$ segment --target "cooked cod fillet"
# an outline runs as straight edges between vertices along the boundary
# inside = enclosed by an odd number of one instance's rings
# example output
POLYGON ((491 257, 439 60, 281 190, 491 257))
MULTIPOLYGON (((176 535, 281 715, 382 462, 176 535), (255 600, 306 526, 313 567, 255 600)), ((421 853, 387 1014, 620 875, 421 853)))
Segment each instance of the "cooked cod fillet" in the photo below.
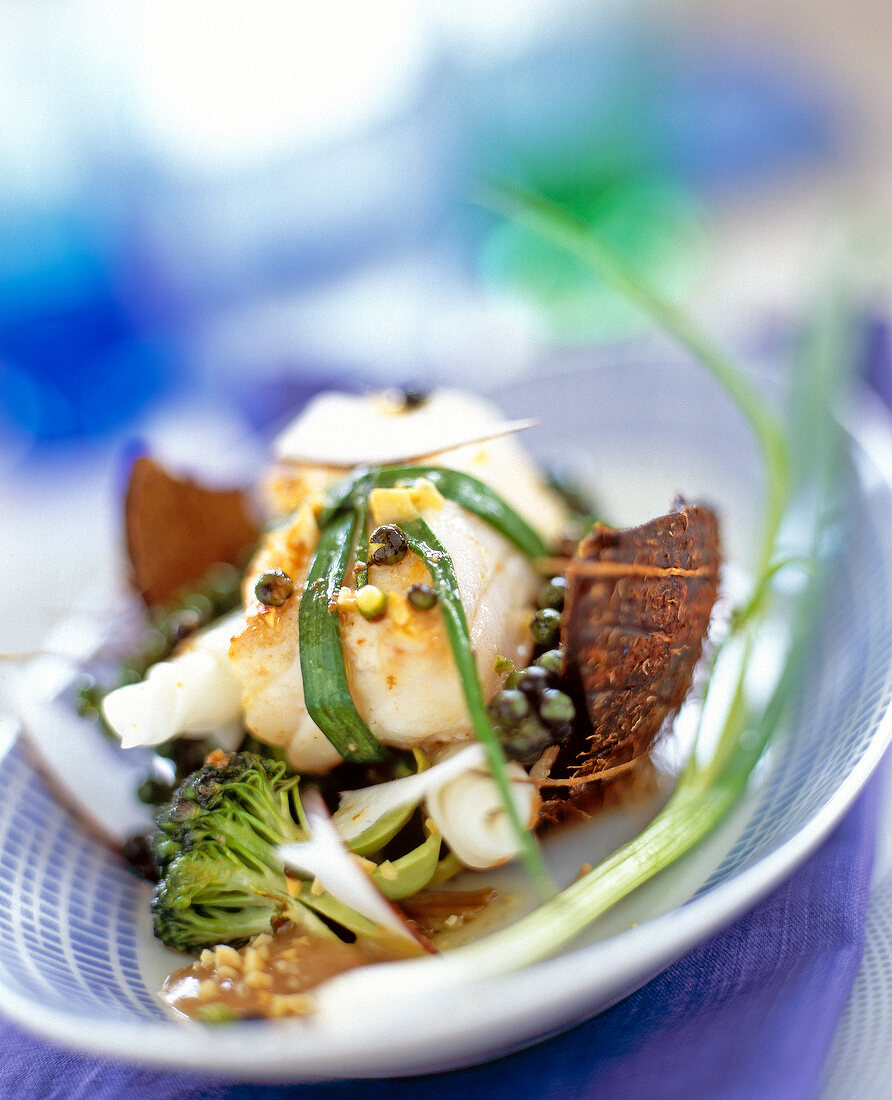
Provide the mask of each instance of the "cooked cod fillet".
MULTIPOLYGON (((471 725, 440 608, 424 611, 413 608, 405 598, 411 585, 432 582, 425 564, 410 553, 397 565, 371 567, 369 580, 389 596, 385 616, 370 622, 361 615, 349 593, 343 593, 338 608, 349 686, 358 711, 378 739, 386 745, 399 748, 464 740, 471 736, 471 725)), ((442 497, 439 506, 420 511, 452 558, 485 698, 495 693, 500 683, 494 667, 499 654, 523 664, 529 652, 529 633, 526 628, 538 582, 536 574, 524 557, 486 524, 442 497)), ((290 763, 298 770, 324 772, 339 762, 340 756, 315 726, 305 709, 299 654, 299 599, 294 597, 283 608, 270 612, 258 604, 249 609, 245 629, 234 638, 229 652, 233 667, 243 686, 242 705, 246 724, 260 739, 286 747, 290 763)), ((308 561, 295 568, 295 557, 277 536, 275 548, 263 547, 249 573, 254 580, 269 568, 281 568, 299 585, 305 580, 308 561)))
MULTIPOLYGON (((244 579, 245 612, 191 639, 181 652, 155 667, 144 682, 114 691, 105 700, 105 716, 128 744, 155 744, 181 733, 202 732, 242 719, 260 740, 286 747, 290 763, 299 771, 321 773, 334 767, 341 758, 306 712, 300 663, 298 625, 300 595, 318 539, 316 519, 323 489, 346 474, 343 468, 292 459, 280 441, 279 459, 266 484, 273 513, 289 517, 265 535, 244 579), (296 592, 281 608, 263 607, 253 595, 258 576, 275 568, 289 574, 296 592)), ((371 623, 360 614, 350 589, 341 590, 339 614, 349 684, 357 709, 380 742, 393 747, 427 746, 433 749, 470 738, 471 725, 440 609, 416 610, 405 597, 412 584, 432 582, 424 563, 410 553, 396 565, 372 567, 368 580, 388 595, 387 613, 371 623)), ((377 398, 323 398, 306 413, 314 432, 302 447, 338 430, 348 433, 356 454, 364 453, 381 432, 405 433, 406 459, 463 470, 485 481, 548 539, 559 533, 566 512, 513 435, 494 438, 501 422, 496 410, 479 399, 446 391, 424 405, 426 421, 450 422, 453 439, 482 439, 415 460, 411 440, 427 437, 408 427, 412 416, 377 398)), ((443 497, 429 484, 416 506, 452 558, 485 698, 500 687, 494 664, 499 654, 525 664, 531 642, 526 628, 539 579, 528 561, 486 523, 443 497)), ((373 503, 372 527, 392 517, 378 510, 373 503)), ((282 440, 301 441, 293 425, 282 440)))
MULTIPOLYGON (((415 415, 375 398, 321 398, 305 415, 314 432, 302 440, 299 421, 276 445, 280 460, 266 486, 274 510, 283 515, 298 507, 287 524, 269 535, 249 568, 245 588, 248 598, 247 623, 229 649, 234 671, 243 684, 242 706, 246 725, 262 740, 284 746, 295 769, 320 773, 338 764, 340 756, 310 719, 305 706, 299 656, 299 594, 272 612, 249 598, 258 577, 267 570, 281 569, 299 586, 304 583, 317 536, 313 512, 321 489, 344 475, 343 469, 288 459, 338 432, 347 436, 356 456, 367 452, 383 433, 407 430, 405 448, 410 458, 413 432, 405 427, 415 415)), ((392 747, 435 746, 469 739, 471 724, 440 610, 417 611, 404 598, 412 584, 432 582, 424 563, 409 553, 398 565, 372 567, 368 580, 388 595, 387 614, 371 623, 360 614, 348 589, 338 602, 341 633, 351 694, 360 714, 381 743, 392 747)), ((486 523, 430 489, 418 510, 452 558, 484 697, 492 696, 500 687, 494 664, 499 654, 523 665, 532 643, 527 628, 539 579, 528 561, 486 523)), ((458 469, 484 480, 548 539, 556 537, 566 518, 564 507, 512 435, 469 443, 412 461, 458 469)), ((496 410, 480 399, 445 391, 424 405, 426 420, 450 423, 454 439, 496 433, 501 422, 496 410)), ((391 518, 374 510, 372 527, 391 518)), ((347 445, 340 440, 332 453, 347 454, 347 445)))

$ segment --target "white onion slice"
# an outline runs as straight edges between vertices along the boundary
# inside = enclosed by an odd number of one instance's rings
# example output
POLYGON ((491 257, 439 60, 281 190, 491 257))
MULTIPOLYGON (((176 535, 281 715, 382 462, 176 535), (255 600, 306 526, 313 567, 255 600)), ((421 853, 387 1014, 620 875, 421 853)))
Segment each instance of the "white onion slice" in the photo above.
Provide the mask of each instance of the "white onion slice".
POLYGON ((293 870, 314 876, 327 891, 340 901, 368 919, 393 931, 417 947, 417 938, 374 885, 353 854, 346 848, 340 835, 334 826, 322 796, 314 787, 301 792, 301 802, 305 811, 310 833, 309 840, 279 847, 278 852, 284 863, 293 870))

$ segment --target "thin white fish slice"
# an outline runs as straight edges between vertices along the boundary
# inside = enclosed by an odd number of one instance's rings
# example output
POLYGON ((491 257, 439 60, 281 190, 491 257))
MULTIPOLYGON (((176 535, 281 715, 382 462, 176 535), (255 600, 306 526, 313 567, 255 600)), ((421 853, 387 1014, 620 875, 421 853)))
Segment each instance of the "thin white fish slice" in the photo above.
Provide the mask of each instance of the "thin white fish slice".
POLYGON ((177 735, 200 735, 220 730, 230 733, 240 719, 241 686, 231 667, 228 656, 230 640, 244 622, 240 609, 194 635, 171 657, 152 666, 142 681, 119 688, 106 695, 102 707, 106 721, 120 737, 123 749, 160 744, 177 735))

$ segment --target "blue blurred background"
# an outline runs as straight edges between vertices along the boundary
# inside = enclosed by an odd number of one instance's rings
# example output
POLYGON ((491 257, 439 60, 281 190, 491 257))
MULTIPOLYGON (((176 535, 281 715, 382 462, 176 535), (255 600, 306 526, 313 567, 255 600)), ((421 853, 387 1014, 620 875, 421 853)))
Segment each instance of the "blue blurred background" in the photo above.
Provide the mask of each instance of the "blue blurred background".
MULTIPOLYGON (((0 651, 36 645, 47 615, 82 600, 84 570, 96 577, 115 571, 121 458, 136 438, 148 438, 168 458, 223 481, 244 479, 262 434, 322 386, 451 383, 486 388, 522 380, 569 355, 604 354, 641 333, 641 320, 579 267, 475 203, 482 181, 496 176, 534 188, 576 212, 716 333, 745 351, 770 344, 801 310, 837 226, 854 221, 871 237, 892 191, 892 149, 888 140, 892 27, 886 0, 856 0, 844 9, 825 0, 689 0, 663 5, 617 0, 408 0, 244 3, 233 0, 0 0, 0 512, 7 520, 0 567, 0 651), (55 577, 42 604, 19 614, 23 576, 55 577)), ((873 345, 888 356, 888 331, 879 323, 873 345)))
MULTIPOLYGON (((807 4, 782 36, 776 12, 760 27, 751 5, 682 3, 671 17, 654 6, 562 0, 503 0, 499 3, 333 0, 327 4, 200 2, 113 3, 96 0, 3 4, 0 45, 0 437, 19 462, 120 438, 169 402, 196 401, 228 409, 249 427, 276 420, 309 390, 330 380, 503 380, 528 370, 554 347, 612 343, 635 333, 638 319, 563 257, 473 205, 480 180, 495 175, 520 181, 560 201, 591 223, 680 300, 708 301, 722 255, 712 231, 730 209, 791 191, 852 156, 853 113, 844 71, 827 71, 807 4)), ((752 246, 737 260, 741 281, 752 276, 752 246)), ((774 238, 756 248, 767 263, 774 238)))

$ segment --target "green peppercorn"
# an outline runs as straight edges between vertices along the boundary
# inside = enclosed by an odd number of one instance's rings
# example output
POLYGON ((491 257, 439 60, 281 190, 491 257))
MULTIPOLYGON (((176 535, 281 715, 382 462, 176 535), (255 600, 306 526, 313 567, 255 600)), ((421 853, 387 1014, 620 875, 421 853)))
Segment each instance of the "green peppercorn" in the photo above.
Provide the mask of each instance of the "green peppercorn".
POLYGON ((201 592, 191 592, 183 602, 183 610, 191 610, 197 615, 201 623, 205 624, 211 621, 214 615, 214 606, 210 598, 201 592))
POLYGON ((423 583, 414 584, 408 589, 407 596, 408 602, 415 608, 419 610, 431 610, 437 603, 439 598, 436 590, 429 585, 423 583))
POLYGON ((535 718, 529 717, 513 729, 503 732, 500 738, 505 755, 524 764, 533 763, 553 742, 549 731, 539 722, 535 718))
POLYGON ((550 730, 554 745, 564 745, 570 740, 574 733, 576 727, 574 722, 570 722, 562 726, 550 730))
POLYGON ((212 565, 204 577, 204 586, 207 594, 214 602, 216 606, 219 602, 225 605, 239 594, 241 578, 239 570, 229 563, 219 562, 212 565))
POLYGON ((546 651, 537 658, 534 663, 536 666, 544 668, 555 678, 560 678, 563 668, 563 652, 559 649, 552 649, 546 651))
POLYGON ((372 585, 365 585, 356 592, 356 603, 359 611, 367 620, 374 620, 383 616, 387 608, 387 595, 377 587, 372 585))
POLYGON ((530 621, 530 630, 537 643, 551 646, 559 637, 561 622, 561 613, 551 608, 545 608, 537 611, 530 621))
POLYGON ((266 606, 278 607, 283 605, 294 591, 294 584, 291 578, 285 573, 279 570, 275 570, 263 573, 255 585, 255 595, 258 601, 266 606))
POLYGON ((515 674, 517 681, 511 686, 528 696, 537 696, 550 685, 550 676, 546 669, 533 665, 515 674))
POLYGON ((391 565, 396 564, 404 559, 408 551, 408 543, 404 534, 398 526, 391 524, 386 524, 377 528, 370 537, 370 544, 376 545, 369 558, 369 564, 380 565, 391 565))
POLYGON ((557 728, 573 721, 576 715, 575 705, 570 697, 565 693, 555 689, 545 689, 538 700, 538 714, 548 727, 557 728))
POLYGON ((496 719, 509 726, 516 725, 528 717, 532 711, 529 700, 522 692, 515 689, 508 689, 500 692, 492 699, 489 705, 489 709, 496 719))
POLYGON ((165 657, 170 651, 170 642, 167 635, 166 620, 162 628, 152 628, 144 635, 142 648, 137 659, 147 665, 165 657))
POLYGON ((567 584, 566 579, 562 576, 555 576, 543 584, 540 590, 538 598, 538 606, 542 609, 549 608, 560 610, 564 607, 567 584))

